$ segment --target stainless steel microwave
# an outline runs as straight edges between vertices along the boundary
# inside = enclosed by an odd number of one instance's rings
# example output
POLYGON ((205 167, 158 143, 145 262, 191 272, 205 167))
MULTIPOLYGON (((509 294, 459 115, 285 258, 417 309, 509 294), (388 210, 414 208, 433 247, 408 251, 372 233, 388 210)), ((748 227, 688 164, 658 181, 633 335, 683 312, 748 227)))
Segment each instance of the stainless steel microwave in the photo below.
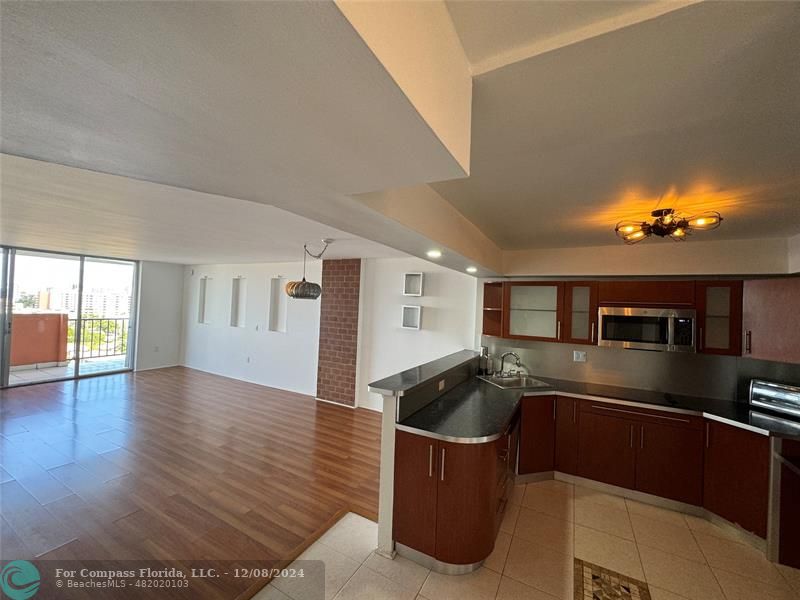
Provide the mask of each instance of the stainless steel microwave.
POLYGON ((656 351, 695 352, 696 311, 692 309, 658 308, 637 307, 633 308, 615 307, 599 307, 599 327, 598 346, 656 351))

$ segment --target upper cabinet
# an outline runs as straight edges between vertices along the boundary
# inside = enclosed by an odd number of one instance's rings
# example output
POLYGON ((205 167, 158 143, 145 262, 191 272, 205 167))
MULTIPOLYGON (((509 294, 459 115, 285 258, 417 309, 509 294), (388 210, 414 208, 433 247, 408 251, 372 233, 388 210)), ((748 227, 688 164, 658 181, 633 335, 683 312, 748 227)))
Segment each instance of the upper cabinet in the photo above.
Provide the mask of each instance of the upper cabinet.
POLYGON ((708 354, 741 355, 742 291, 743 286, 741 281, 707 281, 696 283, 697 325, 697 351, 708 354))
POLYGON ((797 316, 800 311, 800 276, 768 279, 750 280, 744 282, 743 317, 744 342, 743 355, 754 358, 789 363, 800 363, 800 321, 797 316))
POLYGON ((563 304, 564 282, 505 282, 503 310, 505 316, 503 337, 515 339, 528 339, 548 341, 558 341, 562 339, 563 304))
POLYGON ((564 324, 562 334, 562 341, 577 344, 595 344, 597 339, 598 301, 598 286, 596 282, 565 282, 564 287, 564 324))
POLYGON ((501 282, 489 282, 484 284, 483 305, 483 326, 482 331, 484 335, 497 336, 501 336, 503 329, 503 288, 504 284, 501 282))
POLYGON ((600 281, 599 286, 599 304, 603 305, 632 307, 639 306, 650 306, 654 307, 665 306, 673 307, 680 306, 691 307, 695 305, 695 281, 670 281, 600 281))

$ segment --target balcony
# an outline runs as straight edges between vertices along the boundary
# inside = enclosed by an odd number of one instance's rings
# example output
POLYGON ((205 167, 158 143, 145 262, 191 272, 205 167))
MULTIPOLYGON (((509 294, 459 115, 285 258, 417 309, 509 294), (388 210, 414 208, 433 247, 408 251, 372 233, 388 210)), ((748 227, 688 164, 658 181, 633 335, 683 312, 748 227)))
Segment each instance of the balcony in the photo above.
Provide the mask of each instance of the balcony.
POLYGON ((114 318, 96 317, 81 319, 71 319, 65 313, 18 313, 13 316, 9 384, 16 385, 72 377, 75 373, 76 348, 75 336, 80 326, 79 371, 81 375, 125 369, 127 365, 127 340, 130 321, 126 318, 114 318))

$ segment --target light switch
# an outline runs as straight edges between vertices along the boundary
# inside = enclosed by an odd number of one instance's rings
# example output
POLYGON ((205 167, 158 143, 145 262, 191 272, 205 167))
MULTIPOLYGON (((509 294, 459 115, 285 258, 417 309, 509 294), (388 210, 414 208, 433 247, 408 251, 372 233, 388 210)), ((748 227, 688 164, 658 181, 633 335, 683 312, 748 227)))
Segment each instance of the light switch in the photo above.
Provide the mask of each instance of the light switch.
POLYGON ((587 360, 587 355, 586 351, 579 351, 575 350, 574 352, 573 350, 573 362, 586 362, 587 360))

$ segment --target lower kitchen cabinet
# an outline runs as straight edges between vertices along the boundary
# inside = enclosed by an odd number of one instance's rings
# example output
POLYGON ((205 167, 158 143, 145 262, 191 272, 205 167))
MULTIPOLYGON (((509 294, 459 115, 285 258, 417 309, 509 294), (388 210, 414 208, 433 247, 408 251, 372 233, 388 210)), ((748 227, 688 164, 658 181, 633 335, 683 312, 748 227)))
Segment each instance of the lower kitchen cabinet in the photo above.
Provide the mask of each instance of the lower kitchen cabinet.
POLYGON ((702 505, 703 493, 703 453, 704 437, 701 423, 697 423, 697 419, 685 419, 686 426, 656 423, 642 423, 638 424, 636 469, 635 486, 636 490, 698 506, 702 505))
POLYGON ((583 405, 579 419, 579 452, 578 475, 599 481, 695 505, 702 505, 703 481, 703 422, 701 418, 617 405, 607 405, 595 402, 588 402, 583 405))
POLYGON ((438 444, 437 440, 397 430, 395 438, 394 514, 393 519, 393 534, 396 541, 432 556, 435 552, 436 536, 436 511, 438 484, 438 444))
POLYGON ((583 477, 626 488, 634 488, 636 467, 636 451, 634 447, 634 423, 627 419, 615 416, 599 414, 595 412, 585 411, 580 416, 578 474, 583 477))
POLYGON ((527 396, 522 399, 519 460, 518 470, 519 474, 526 474, 550 471, 554 470, 554 452, 556 429, 556 395, 546 396, 527 396))
POLYGON ((436 540, 434 557, 444 562, 455 564, 471 564, 483 560, 492 552, 495 538, 495 515, 497 510, 495 461, 497 457, 494 443, 464 444, 439 442, 439 475, 436 511, 436 540))
POLYGON ((513 459, 516 455, 516 432, 511 430, 497 441, 476 444, 447 442, 403 431, 396 431, 393 531, 395 541, 446 563, 457 564, 472 564, 484 560, 493 550, 497 529, 507 498, 509 475, 513 468, 513 459))
POLYGON ((555 440, 554 463, 555 470, 564 473, 576 475, 578 463, 578 430, 579 400, 567 397, 556 396, 555 440))
POLYGON ((714 421, 708 420, 706 424, 706 440, 704 474, 704 508, 762 537, 766 537, 768 505, 770 457, 769 437, 714 421))

